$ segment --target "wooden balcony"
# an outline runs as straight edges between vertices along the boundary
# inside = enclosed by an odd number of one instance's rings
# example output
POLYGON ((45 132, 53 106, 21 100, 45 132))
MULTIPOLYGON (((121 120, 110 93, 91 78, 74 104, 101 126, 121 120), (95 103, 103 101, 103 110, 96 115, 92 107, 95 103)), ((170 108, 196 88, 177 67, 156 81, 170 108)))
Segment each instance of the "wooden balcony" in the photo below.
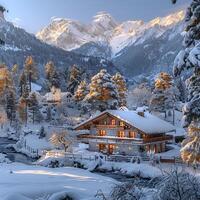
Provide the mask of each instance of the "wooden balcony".
POLYGON ((152 143, 162 141, 169 141, 173 139, 173 136, 169 135, 165 135, 165 136, 150 138, 143 138, 143 143, 152 143))
POLYGON ((129 138, 123 137, 123 138, 111 136, 105 136, 89 135, 86 134, 77 136, 81 141, 87 142, 92 141, 98 143, 102 143, 119 144, 143 144, 143 140, 141 139, 133 138, 129 138))
POLYGON ((101 129, 118 129, 122 130, 125 128, 123 126, 115 125, 95 125, 96 128, 101 129))
POLYGON ((164 136, 160 137, 150 138, 146 138, 142 139, 138 138, 118 137, 110 136, 100 136, 87 134, 83 134, 81 135, 77 135, 78 139, 85 141, 85 142, 90 140, 100 143, 98 142, 113 143, 131 144, 141 144, 139 145, 145 144, 159 142, 164 141, 168 141, 172 140, 173 137, 169 135, 164 136))

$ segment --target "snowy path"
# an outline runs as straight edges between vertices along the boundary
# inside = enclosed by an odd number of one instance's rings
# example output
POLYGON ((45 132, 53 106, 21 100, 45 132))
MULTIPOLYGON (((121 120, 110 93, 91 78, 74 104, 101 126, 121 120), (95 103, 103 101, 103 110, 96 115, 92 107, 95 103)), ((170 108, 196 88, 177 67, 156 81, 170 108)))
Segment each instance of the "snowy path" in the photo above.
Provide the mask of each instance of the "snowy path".
POLYGON ((89 200, 95 199, 94 196, 99 189, 100 189, 107 194, 110 192, 112 186, 118 182, 107 177, 91 173, 85 170, 67 167, 63 168, 57 168, 55 169, 36 166, 30 166, 22 164, 13 163, 11 164, 0 164, 0 200, 10 200, 14 198, 16 200, 23 200, 24 196, 34 200, 40 197, 48 197, 53 193, 64 191, 69 192, 75 199, 84 200, 89 200))

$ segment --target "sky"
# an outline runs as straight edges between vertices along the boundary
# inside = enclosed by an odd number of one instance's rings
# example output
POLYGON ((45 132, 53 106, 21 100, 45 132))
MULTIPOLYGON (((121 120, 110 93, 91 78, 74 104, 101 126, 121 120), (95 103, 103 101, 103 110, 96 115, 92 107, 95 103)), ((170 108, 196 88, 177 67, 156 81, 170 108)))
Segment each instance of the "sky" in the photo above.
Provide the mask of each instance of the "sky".
POLYGON ((0 4, 4 5, 9 11, 6 15, 7 20, 13 22, 19 26, 25 29, 29 32, 34 33, 38 32, 43 27, 48 25, 52 17, 58 17, 67 18, 71 19, 78 20, 84 23, 89 23, 94 15, 98 12, 105 11, 111 14, 117 21, 121 22, 127 20, 134 20, 138 19, 142 20, 147 21, 159 16, 161 17, 180 9, 187 7, 192 0, 178 0, 178 4, 173 5, 170 0, 0 0, 0 4))

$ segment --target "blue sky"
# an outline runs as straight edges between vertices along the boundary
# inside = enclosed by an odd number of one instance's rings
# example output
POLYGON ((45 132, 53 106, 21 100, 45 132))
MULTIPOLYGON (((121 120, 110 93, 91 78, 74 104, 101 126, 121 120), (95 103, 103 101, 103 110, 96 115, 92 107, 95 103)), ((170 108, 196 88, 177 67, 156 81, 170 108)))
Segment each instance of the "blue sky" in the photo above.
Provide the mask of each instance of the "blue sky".
POLYGON ((132 20, 137 19, 141 19, 147 21, 154 18, 158 16, 164 16, 172 12, 186 7, 192 0, 179 0, 176 5, 172 5, 170 0, 0 0, 0 4, 4 5, 10 12, 6 15, 7 19, 14 22, 28 31, 34 33, 38 31, 43 27, 47 25, 50 21, 51 17, 61 17, 79 20, 85 23, 90 22, 95 14, 100 11, 104 11, 108 12, 118 21, 132 20))

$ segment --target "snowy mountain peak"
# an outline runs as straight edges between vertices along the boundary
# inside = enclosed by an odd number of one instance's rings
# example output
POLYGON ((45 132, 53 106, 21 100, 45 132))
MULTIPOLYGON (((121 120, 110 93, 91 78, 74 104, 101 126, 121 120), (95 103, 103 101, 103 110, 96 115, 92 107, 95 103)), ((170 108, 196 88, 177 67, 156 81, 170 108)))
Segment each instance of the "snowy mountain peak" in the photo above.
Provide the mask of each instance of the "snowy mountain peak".
MULTIPOLYGON (((81 47, 86 44, 92 43, 92 44, 96 43, 98 45, 102 43, 105 46, 110 47, 112 57, 117 56, 121 50, 130 45, 134 43, 139 44, 144 43, 145 40, 154 37, 160 37, 163 33, 183 20, 184 16, 184 11, 179 11, 164 17, 158 17, 148 22, 144 22, 141 20, 124 21, 126 22, 119 23, 108 13, 104 12, 100 12, 95 15, 91 23, 86 25, 77 21, 72 20, 68 19, 57 18, 53 18, 48 26, 39 32, 37 35, 38 38, 50 44, 55 45, 66 50, 73 50, 81 47)), ((90 48, 90 54, 93 52, 90 48)))
POLYGON ((115 28, 115 27, 119 25, 118 24, 115 20, 109 13, 103 12, 98 12, 96 16, 93 17, 92 27, 93 26, 99 26, 101 27, 105 30, 111 30, 115 28))
POLYGON ((179 11, 170 15, 169 15, 165 17, 161 17, 163 18, 158 17, 152 20, 148 23, 150 28, 151 27, 158 25, 165 27, 166 27, 176 24, 184 19, 184 16, 185 14, 183 10, 182 10, 180 11, 179 11))

